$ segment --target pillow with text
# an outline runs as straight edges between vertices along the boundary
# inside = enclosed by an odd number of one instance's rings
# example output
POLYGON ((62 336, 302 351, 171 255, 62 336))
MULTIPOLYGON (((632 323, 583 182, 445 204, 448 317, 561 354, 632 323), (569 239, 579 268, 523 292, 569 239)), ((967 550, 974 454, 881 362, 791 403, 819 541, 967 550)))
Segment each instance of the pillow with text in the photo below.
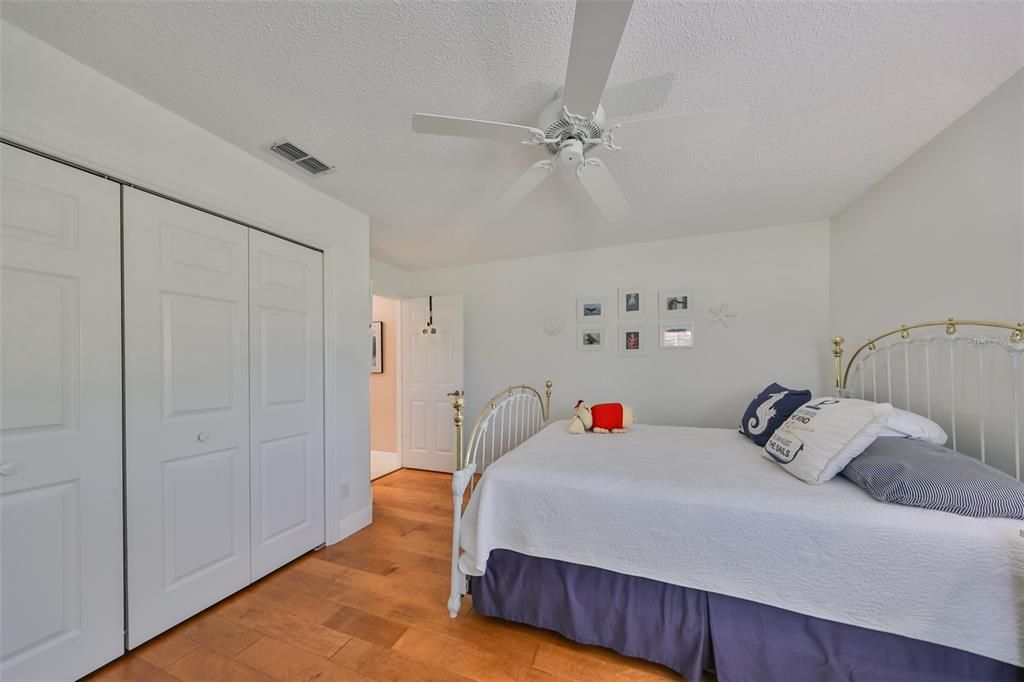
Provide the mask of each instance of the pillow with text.
POLYGON ((764 456, 776 462, 792 475, 808 483, 819 484, 831 479, 876 439, 886 423, 892 409, 890 404, 843 398, 821 398, 811 400, 797 409, 774 433, 764 449, 764 456))

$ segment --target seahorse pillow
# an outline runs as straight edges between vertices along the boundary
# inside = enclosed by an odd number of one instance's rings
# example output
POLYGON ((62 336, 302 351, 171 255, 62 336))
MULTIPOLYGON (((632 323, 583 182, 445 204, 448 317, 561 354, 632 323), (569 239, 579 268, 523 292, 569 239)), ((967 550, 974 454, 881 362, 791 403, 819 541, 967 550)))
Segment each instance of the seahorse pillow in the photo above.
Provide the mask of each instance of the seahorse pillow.
POLYGON ((764 456, 776 462, 793 475, 808 483, 819 484, 831 479, 876 440, 884 427, 893 408, 889 403, 876 403, 862 400, 838 398, 817 398, 799 407, 773 434, 764 449, 764 456))
POLYGON ((786 388, 774 382, 759 393, 749 405, 742 417, 739 431, 748 437, 759 446, 764 447, 776 429, 784 423, 796 409, 811 399, 811 392, 807 390, 795 390, 786 388))

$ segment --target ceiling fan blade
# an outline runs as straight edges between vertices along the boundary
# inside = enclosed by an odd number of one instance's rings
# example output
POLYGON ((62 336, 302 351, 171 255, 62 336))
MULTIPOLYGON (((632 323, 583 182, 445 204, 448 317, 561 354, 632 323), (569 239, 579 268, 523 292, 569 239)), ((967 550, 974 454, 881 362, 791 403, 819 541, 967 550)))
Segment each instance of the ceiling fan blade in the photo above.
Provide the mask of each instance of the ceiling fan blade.
POLYGON ((635 144, 666 142, 674 144, 696 141, 707 141, 718 142, 734 140, 747 126, 749 121, 749 110, 745 107, 673 115, 662 117, 622 122, 612 129, 613 142, 617 145, 631 147, 635 144))
POLYGON ((571 114, 588 116, 597 110, 624 30, 633 4, 633 0, 577 0, 574 18, 570 52, 563 96, 563 104, 571 114))
POLYGON ((543 131, 534 127, 464 118, 417 113, 412 117, 412 128, 414 132, 429 134, 484 139, 514 144, 523 143, 533 143, 538 137, 543 139, 543 131))
POLYGON ((579 180, 581 184, 601 211, 610 222, 617 222, 627 217, 631 212, 631 208, 614 179, 604 164, 598 159, 591 158, 586 160, 578 172, 579 180))
POLYGON ((498 200, 492 210, 493 220, 503 217, 509 213, 531 193, 543 180, 549 176, 554 167, 554 162, 549 159, 535 162, 526 170, 498 200))

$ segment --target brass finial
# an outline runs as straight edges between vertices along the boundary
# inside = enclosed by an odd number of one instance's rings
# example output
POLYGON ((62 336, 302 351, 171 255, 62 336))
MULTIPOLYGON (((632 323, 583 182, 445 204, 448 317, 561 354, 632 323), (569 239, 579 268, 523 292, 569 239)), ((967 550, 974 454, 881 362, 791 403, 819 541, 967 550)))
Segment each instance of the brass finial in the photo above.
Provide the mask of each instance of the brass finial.
POLYGON ((455 412, 454 421, 456 426, 462 426, 464 422, 463 410, 465 403, 464 393, 458 390, 449 394, 452 398, 452 406, 455 412))
POLYGON ((833 336, 832 341, 833 347, 832 351, 834 358, 835 388, 841 391, 843 387, 842 368, 843 345, 845 341, 844 337, 840 336, 833 336))
POLYGON ((448 394, 452 399, 452 406, 454 410, 454 423, 456 430, 455 455, 455 471, 462 469, 463 449, 463 430, 464 418, 463 411, 465 404, 464 392, 459 389, 448 394))
POLYGON ((550 416, 550 406, 553 383, 550 379, 545 381, 546 399, 543 408, 543 415, 545 422, 550 416))

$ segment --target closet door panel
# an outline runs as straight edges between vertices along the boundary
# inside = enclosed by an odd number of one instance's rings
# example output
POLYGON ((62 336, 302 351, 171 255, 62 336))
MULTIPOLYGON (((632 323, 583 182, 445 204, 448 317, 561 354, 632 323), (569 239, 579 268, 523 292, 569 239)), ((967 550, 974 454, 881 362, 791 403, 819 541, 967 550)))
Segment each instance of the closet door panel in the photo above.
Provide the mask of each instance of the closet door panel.
POLYGON ((121 409, 119 239, 119 187, 114 183, 3 144, 0 149, 2 225, 0 229, 0 476, 0 680, 76 679, 123 653, 123 578, 121 486, 121 409))
POLYGON ((132 648, 248 584, 250 580, 249 469, 248 228, 136 190, 124 190, 125 285, 126 459, 129 644, 132 648))
POLYGON ((322 294, 322 253, 259 232, 250 234, 251 403, 252 539, 252 571, 254 581, 324 542, 323 343, 322 294))

